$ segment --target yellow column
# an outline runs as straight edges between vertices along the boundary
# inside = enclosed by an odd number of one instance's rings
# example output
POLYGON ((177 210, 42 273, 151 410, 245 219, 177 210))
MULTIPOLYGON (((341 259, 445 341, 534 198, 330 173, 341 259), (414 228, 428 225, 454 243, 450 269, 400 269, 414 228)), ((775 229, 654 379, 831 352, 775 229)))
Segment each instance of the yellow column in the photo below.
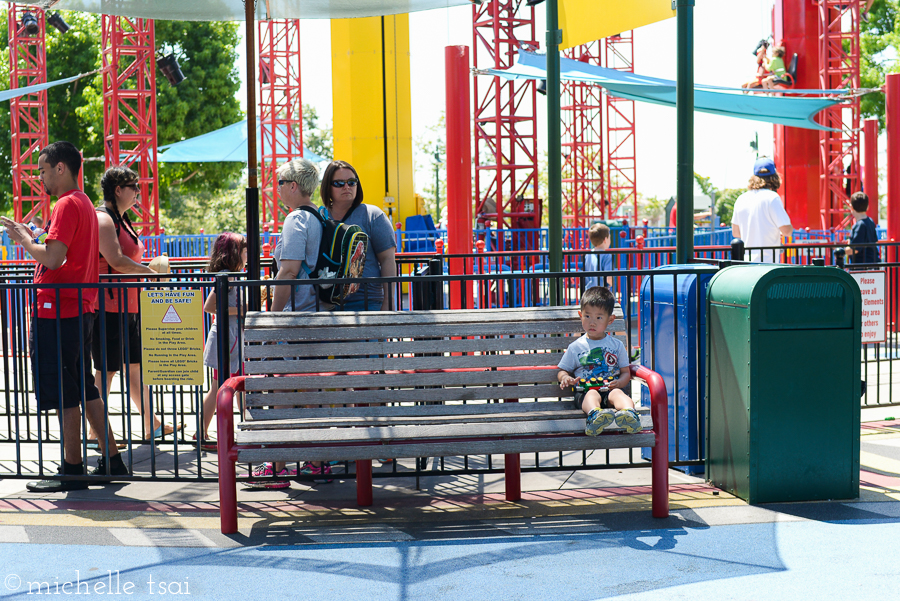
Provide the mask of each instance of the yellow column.
POLYGON ((334 159, 347 161, 357 169, 364 187, 365 202, 383 208, 393 222, 404 222, 406 217, 417 213, 413 184, 413 167, 411 121, 408 15, 331 20, 334 118, 334 159))

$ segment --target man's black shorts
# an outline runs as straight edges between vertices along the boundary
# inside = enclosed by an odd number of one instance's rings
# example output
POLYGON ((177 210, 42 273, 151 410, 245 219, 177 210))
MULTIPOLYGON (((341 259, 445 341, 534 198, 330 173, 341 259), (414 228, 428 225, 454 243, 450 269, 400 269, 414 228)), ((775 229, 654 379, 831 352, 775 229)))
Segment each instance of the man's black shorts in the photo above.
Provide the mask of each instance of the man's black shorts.
POLYGON ((121 370, 125 360, 125 350, 127 345, 128 353, 127 359, 129 364, 140 364, 142 355, 140 318, 138 313, 130 313, 122 314, 115 312, 105 312, 105 317, 101 317, 101 312, 94 313, 91 355, 95 370, 108 372, 117 372, 121 370), (101 361, 101 334, 100 319, 105 319, 106 361, 105 367, 101 361), (123 320, 125 328, 124 333, 122 326, 123 320))
POLYGON ((59 336, 57 332, 57 319, 33 318, 29 344, 34 379, 40 410, 46 411, 60 408, 60 366, 62 367, 61 376, 62 401, 64 409, 80 406, 82 399, 89 401, 101 398, 96 387, 88 358, 91 345, 92 315, 86 314, 81 317, 64 318, 59 320, 59 336))

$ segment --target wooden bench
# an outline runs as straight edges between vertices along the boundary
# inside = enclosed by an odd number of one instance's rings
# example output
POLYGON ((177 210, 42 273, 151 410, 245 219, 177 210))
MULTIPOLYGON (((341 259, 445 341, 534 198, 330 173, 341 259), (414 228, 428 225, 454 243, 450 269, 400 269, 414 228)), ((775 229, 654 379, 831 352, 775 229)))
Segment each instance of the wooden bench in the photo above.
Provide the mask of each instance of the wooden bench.
MULTIPOLYGON (((595 438, 584 435, 585 417, 568 394, 558 389, 556 366, 568 344, 583 333, 575 306, 517 309, 420 311, 413 312, 249 313, 245 321, 244 367, 246 376, 230 379, 219 391, 217 417, 221 526, 223 534, 237 532, 236 462, 356 460, 357 500, 360 506, 372 505, 371 460, 504 454, 506 498, 512 502, 521 498, 519 453, 645 447, 652 447, 652 513, 656 518, 668 516, 667 400, 661 376, 641 366, 630 366, 633 375, 644 380, 652 395, 650 414, 642 413, 643 431, 629 435, 614 426, 595 438), (233 398, 235 391, 245 391, 249 418, 234 427, 233 398)), ((610 331, 624 330, 621 320, 610 331)))

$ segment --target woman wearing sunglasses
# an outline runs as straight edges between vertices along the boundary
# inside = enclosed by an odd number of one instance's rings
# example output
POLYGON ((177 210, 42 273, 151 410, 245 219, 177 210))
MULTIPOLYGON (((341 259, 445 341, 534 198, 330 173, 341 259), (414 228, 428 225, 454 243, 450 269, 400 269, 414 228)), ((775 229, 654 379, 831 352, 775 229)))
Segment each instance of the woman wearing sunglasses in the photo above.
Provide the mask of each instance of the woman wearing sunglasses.
MULTIPOLYGON (((396 243, 392 224, 382 210, 375 206, 363 204, 363 189, 357 173, 351 165, 343 161, 334 161, 325 168, 320 190, 322 201, 335 220, 360 226, 370 239, 362 277, 372 278, 397 276, 395 259, 396 243)), ((393 310, 393 306, 390 283, 361 285, 359 291, 347 298, 343 306, 344 310, 354 311, 363 310, 393 310)))
MULTIPOLYGON (((149 388, 141 385, 141 346, 138 289, 133 287, 126 290, 112 288, 102 289, 105 311, 101 314, 99 294, 95 306, 92 345, 92 358, 96 371, 95 380, 98 386, 105 379, 107 397, 115 375, 119 371, 127 372, 128 388, 132 401, 143 418, 145 441, 172 433, 177 429, 170 425, 161 423, 152 410, 149 388), (105 340, 100 337, 100 319, 105 320, 105 340)), ((138 203, 140 192, 137 173, 125 167, 111 167, 102 175, 101 186, 104 201, 102 206, 96 209, 99 228, 100 274, 155 274, 156 272, 140 262, 145 249, 129 218, 128 211, 138 203)), ((121 282, 134 280, 117 279, 105 281, 121 282)))

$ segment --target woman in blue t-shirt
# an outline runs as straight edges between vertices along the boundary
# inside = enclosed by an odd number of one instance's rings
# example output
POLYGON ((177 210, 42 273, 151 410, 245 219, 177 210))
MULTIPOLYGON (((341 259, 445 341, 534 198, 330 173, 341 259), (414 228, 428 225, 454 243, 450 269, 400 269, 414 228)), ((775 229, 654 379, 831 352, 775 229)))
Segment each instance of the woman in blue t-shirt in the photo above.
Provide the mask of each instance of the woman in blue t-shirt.
MULTIPOLYGON (((393 226, 388 218, 380 208, 363 203, 363 188, 356 170, 349 163, 342 161, 333 161, 325 168, 320 189, 321 200, 335 220, 360 226, 369 238, 369 243, 362 278, 392 277, 397 275, 395 259, 396 245, 393 226)), ((365 284, 355 293, 347 297, 342 307, 335 308, 349 311, 370 310, 394 310, 394 301, 391 283, 377 284, 365 284)))

